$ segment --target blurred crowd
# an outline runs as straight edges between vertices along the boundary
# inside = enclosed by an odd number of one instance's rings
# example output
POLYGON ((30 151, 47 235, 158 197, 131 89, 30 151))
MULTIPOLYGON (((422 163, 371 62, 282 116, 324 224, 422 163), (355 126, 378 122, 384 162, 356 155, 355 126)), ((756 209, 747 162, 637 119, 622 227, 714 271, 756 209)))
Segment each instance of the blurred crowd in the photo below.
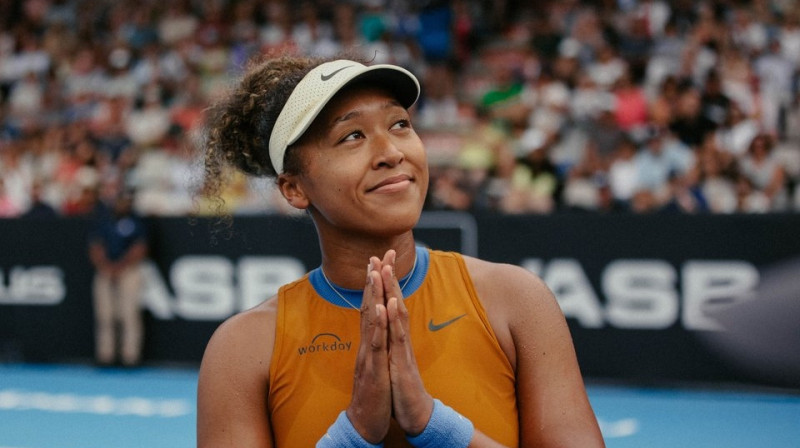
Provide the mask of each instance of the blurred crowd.
MULTIPOLYGON (((203 110, 240 74, 250 56, 285 54, 333 56, 342 51, 360 52, 366 60, 404 65, 418 75, 423 87, 413 123, 428 149, 432 174, 427 209, 513 213, 602 212, 755 213, 800 211, 800 6, 795 0, 546 0, 539 1, 425 0, 180 0, 176 1, 52 0, 0 1, 0 217, 86 215, 124 191, 134 193, 136 211, 146 216, 181 216, 213 210, 202 197, 203 169, 196 151, 202 150, 203 110)), ((224 194, 225 211, 235 214, 291 213, 268 179, 251 179, 231 173, 232 182, 224 194)))

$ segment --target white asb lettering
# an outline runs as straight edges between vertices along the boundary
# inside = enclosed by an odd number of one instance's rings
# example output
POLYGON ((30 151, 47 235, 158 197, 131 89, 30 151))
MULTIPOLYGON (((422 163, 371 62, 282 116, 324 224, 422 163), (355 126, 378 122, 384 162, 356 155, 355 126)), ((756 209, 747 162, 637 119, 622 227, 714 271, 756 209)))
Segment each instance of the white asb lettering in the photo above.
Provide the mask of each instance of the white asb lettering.
POLYGON ((650 260, 633 261, 629 260, 620 260, 612 263, 605 268, 602 278, 602 287, 606 300, 606 316, 609 323, 617 328, 638 329, 660 329, 669 327, 677 320, 679 309, 679 299, 674 287, 676 283, 676 274, 674 268, 664 261, 650 260))
POLYGON ((239 262, 238 271, 243 309, 248 309, 260 303, 267 298, 275 294, 282 285, 300 278, 305 272, 305 267, 299 260, 289 257, 243 257, 239 262))
POLYGON ((683 265, 683 286, 684 296, 683 321, 687 328, 702 330, 724 330, 723 326, 716 320, 711 317, 715 312, 740 302, 753 299, 755 290, 759 282, 759 272, 752 264, 742 261, 717 262, 713 261, 690 261, 683 265))
POLYGON ((554 259, 545 264, 541 259, 524 259, 520 265, 539 275, 554 293, 566 317, 573 319, 584 328, 599 328, 607 324, 617 328, 632 329, 661 329, 669 327, 680 321, 683 327, 690 330, 722 330, 723 328, 713 316, 716 311, 742 301, 752 299, 759 280, 758 270, 749 262, 736 260, 710 261, 689 260, 682 265, 680 289, 677 270, 664 260, 616 260, 606 266, 600 277, 600 285, 605 301, 601 303, 580 263, 573 259, 554 259))
POLYGON ((10 269, 7 283, 4 274, 0 269, 0 304, 7 305, 57 305, 65 299, 66 291, 63 271, 58 266, 33 266, 28 268, 16 266, 10 269))
MULTIPOLYGON (((684 328, 692 330, 723 330, 714 316, 715 311, 752 298, 759 279, 758 271, 751 263, 736 260, 708 261, 688 260, 679 270, 663 260, 616 260, 606 265, 600 276, 600 292, 596 291, 578 259, 553 259, 546 263, 539 259, 530 258, 522 261, 521 266, 541 276, 553 291, 565 315, 586 328, 600 328, 606 325, 624 329, 664 329, 680 321, 684 328)), ((244 257, 237 262, 221 256, 184 256, 175 261, 168 272, 169 286, 152 263, 145 266, 145 280, 144 304, 156 318, 167 320, 177 317, 192 320, 222 320, 239 311, 250 308, 277 292, 280 286, 301 277, 307 271, 300 260, 282 256, 244 257)), ((61 301, 64 293, 63 281, 50 270, 50 283, 40 280, 27 284, 36 286, 42 298, 42 291, 58 291, 57 285, 61 285, 61 301)), ((10 287, 0 291, 0 300, 8 301, 10 287)))
POLYGON ((171 269, 170 274, 171 284, 176 292, 176 313, 180 316, 188 319, 197 320, 214 319, 220 316, 227 316, 235 313, 235 297, 233 283, 233 266, 229 260, 220 256, 185 256, 176 260, 171 269))
POLYGON ((146 288, 143 294, 143 304, 156 318, 167 320, 178 317, 190 320, 222 320, 239 311, 250 308, 276 293, 281 285, 300 278, 306 271, 302 263, 298 259, 287 257, 244 257, 237 263, 227 258, 219 256, 184 256, 176 260, 172 265, 168 274, 174 297, 156 267, 151 263, 145 266, 144 272, 146 288))

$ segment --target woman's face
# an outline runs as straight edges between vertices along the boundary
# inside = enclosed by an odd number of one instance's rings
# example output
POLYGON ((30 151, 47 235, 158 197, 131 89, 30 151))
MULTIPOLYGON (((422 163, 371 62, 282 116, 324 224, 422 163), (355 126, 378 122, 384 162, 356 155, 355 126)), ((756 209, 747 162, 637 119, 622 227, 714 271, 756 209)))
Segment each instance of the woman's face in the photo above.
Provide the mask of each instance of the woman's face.
POLYGON ((295 148, 302 163, 302 173, 290 177, 297 189, 296 202, 286 196, 295 207, 310 208, 319 226, 329 224, 342 230, 353 230, 388 236, 409 230, 417 223, 428 188, 428 166, 423 144, 411 125, 409 113, 390 95, 381 89, 357 87, 342 91, 329 103, 295 148))

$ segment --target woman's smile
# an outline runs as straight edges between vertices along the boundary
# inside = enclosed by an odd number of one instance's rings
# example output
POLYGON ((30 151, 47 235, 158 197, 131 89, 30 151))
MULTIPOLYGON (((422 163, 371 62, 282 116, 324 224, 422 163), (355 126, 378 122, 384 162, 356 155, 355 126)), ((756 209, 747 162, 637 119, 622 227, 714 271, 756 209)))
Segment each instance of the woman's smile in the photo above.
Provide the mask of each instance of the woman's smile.
POLYGON ((368 189, 366 193, 377 193, 388 194, 400 192, 407 190, 413 182, 413 177, 403 174, 401 175, 396 175, 388 178, 380 182, 376 185, 368 189))

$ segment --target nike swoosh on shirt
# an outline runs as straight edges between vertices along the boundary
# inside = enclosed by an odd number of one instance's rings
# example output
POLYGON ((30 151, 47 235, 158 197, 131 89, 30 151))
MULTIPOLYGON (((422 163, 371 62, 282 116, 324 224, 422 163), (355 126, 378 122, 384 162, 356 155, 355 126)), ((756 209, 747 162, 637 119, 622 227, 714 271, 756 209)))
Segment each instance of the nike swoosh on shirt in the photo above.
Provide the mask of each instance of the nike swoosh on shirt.
POLYGON ((350 66, 346 66, 338 69, 326 75, 327 74, 321 74, 321 79, 323 82, 328 80, 330 79, 338 73, 343 70, 352 67, 352 65, 350 66))
POLYGON ((433 319, 430 320, 428 324, 428 329, 434 332, 442 329, 451 324, 455 322, 467 314, 462 314, 439 324, 434 324, 433 319))

